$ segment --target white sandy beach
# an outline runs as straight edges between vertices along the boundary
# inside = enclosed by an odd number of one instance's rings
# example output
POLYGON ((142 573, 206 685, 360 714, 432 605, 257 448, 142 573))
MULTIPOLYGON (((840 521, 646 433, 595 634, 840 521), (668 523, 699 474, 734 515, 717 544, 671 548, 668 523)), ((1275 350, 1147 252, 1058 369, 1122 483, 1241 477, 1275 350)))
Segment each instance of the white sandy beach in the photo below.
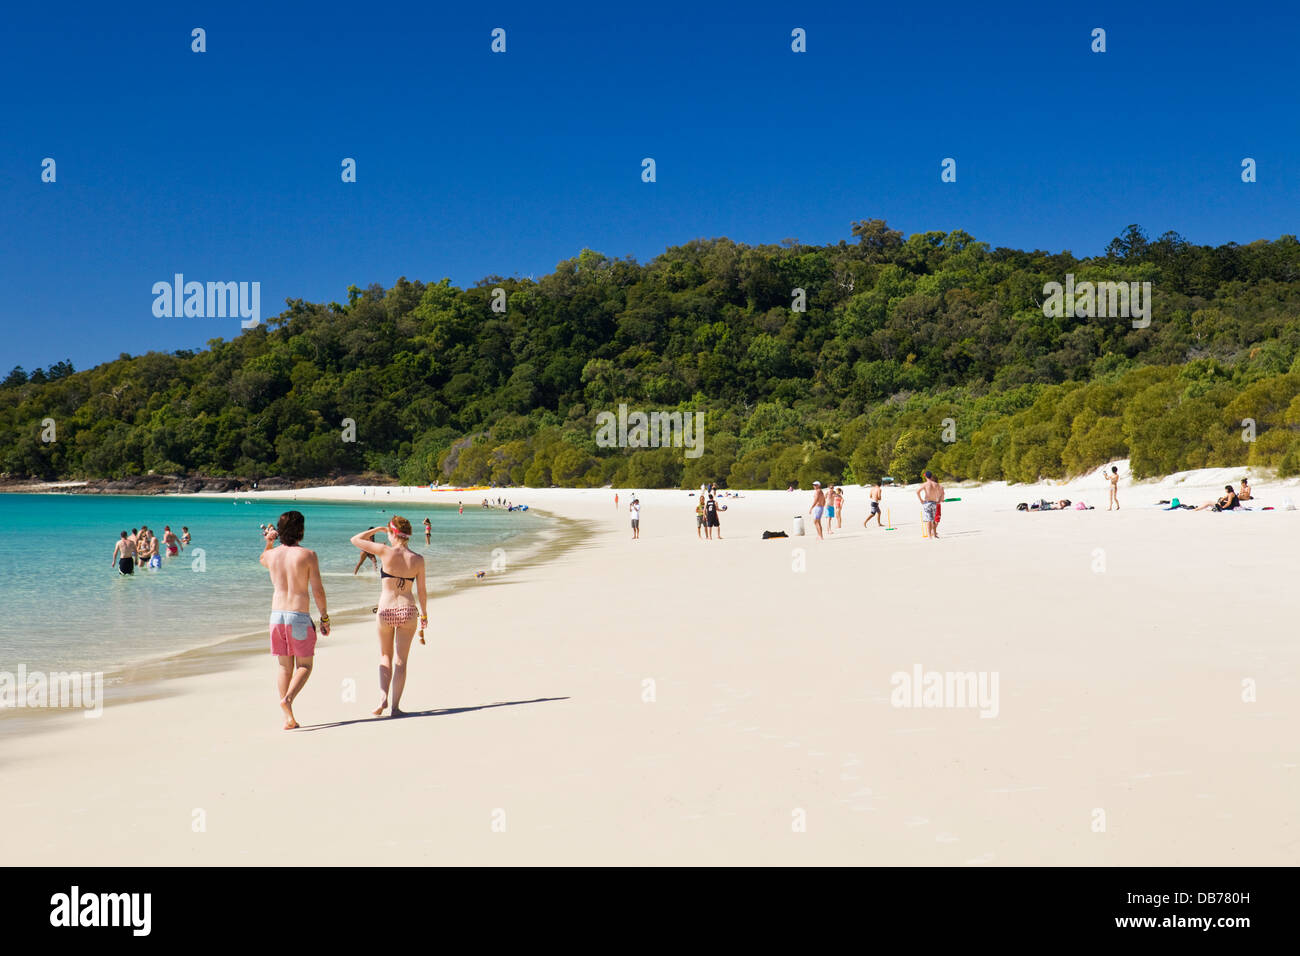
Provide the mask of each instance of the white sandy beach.
MULTIPOLYGON (((318 645, 315 672, 295 707, 303 730, 282 732, 270 654, 250 654, 232 669, 178 680, 174 696, 108 707, 98 721, 71 714, 43 732, 0 738, 0 811, 7 822, 5 859, 12 864, 587 864, 1294 865, 1300 861, 1300 676, 1293 623, 1300 512, 1165 513, 1150 506, 1171 495, 1199 505, 1241 474, 1216 471, 1121 487, 1122 511, 1109 513, 1099 477, 1064 486, 950 487, 938 541, 922 539, 913 489, 885 490, 896 531, 862 528, 867 493, 850 487, 842 534, 762 541, 762 530, 786 530, 811 504, 809 492, 742 492, 722 516, 724 541, 697 541, 692 495, 677 491, 642 491, 642 540, 630 540, 626 490, 569 490, 493 491, 537 509, 588 523, 589 535, 554 560, 489 574, 482 583, 433 599, 428 645, 414 645, 404 707, 418 714, 401 720, 374 718, 377 651, 373 620, 340 626, 318 645), (996 716, 970 708, 892 707, 891 675, 922 670, 997 675, 996 716), (1097 511, 1023 514, 1014 504, 1041 498, 1085 498, 1097 511)), ((387 497, 416 522, 421 501, 479 501, 485 494, 405 490, 387 497)), ((1300 486, 1258 480, 1256 507, 1300 499, 1300 486)), ((357 499, 363 489, 296 491, 298 497, 357 499)), ((270 587, 248 599, 269 605, 270 587)))

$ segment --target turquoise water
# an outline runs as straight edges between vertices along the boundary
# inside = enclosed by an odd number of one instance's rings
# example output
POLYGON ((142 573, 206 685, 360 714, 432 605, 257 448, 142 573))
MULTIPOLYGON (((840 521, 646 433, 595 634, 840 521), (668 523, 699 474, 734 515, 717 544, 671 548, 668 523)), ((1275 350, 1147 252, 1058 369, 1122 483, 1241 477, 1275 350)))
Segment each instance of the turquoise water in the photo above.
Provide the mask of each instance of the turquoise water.
POLYGON ((263 546, 259 523, 274 523, 282 511, 296 508, 307 519, 304 546, 318 551, 330 612, 374 604, 380 587, 370 561, 356 577, 352 576, 359 553, 348 541, 354 533, 385 523, 394 511, 408 517, 413 527, 412 548, 424 554, 436 620, 436 581, 463 578, 490 567, 492 550, 521 534, 543 530, 548 521, 535 513, 466 507, 460 516, 455 505, 416 505, 405 502, 341 504, 262 499, 222 499, 163 496, 0 495, 0 671, 14 671, 20 662, 30 670, 104 670, 208 645, 221 638, 266 628, 271 596, 269 577, 257 560, 263 546), (192 544, 157 570, 138 568, 133 576, 120 576, 110 559, 119 532, 148 525, 160 537, 166 524, 179 536, 182 525, 190 527, 192 544), (425 545, 421 524, 427 515, 433 526, 432 545, 425 545))

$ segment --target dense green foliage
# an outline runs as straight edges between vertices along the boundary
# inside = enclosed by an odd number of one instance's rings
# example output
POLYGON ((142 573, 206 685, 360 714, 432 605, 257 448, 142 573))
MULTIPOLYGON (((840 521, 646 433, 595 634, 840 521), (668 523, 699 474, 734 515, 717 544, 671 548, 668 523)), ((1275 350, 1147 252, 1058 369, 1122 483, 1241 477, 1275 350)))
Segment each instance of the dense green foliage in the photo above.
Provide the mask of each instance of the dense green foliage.
POLYGON ((30 376, 17 368, 0 385, 0 471, 42 477, 117 477, 145 473, 312 477, 372 469, 415 483, 448 479, 461 484, 694 486, 707 479, 744 487, 785 487, 791 481, 868 480, 885 473, 910 481, 927 465, 950 479, 1034 479, 1074 474, 1127 455, 1140 476, 1211 465, 1255 465, 1300 474, 1300 246, 1295 237, 1213 248, 1191 245, 1172 233, 1150 241, 1133 225, 1098 258, 987 247, 962 231, 903 235, 874 219, 853 225, 853 243, 748 247, 725 239, 689 242, 643 265, 586 250, 538 281, 491 277, 468 289, 400 280, 391 290, 350 288, 348 304, 292 301, 279 317, 201 352, 126 356, 80 373, 64 362, 30 376), (704 455, 691 459, 674 449, 598 449, 595 416, 621 403, 640 410, 704 410, 704 455), (1083 280, 1151 281, 1155 295, 1151 325, 1138 330, 1126 319, 1044 318, 1043 286, 1068 274, 1083 280), (791 310, 794 288, 806 289, 807 312, 791 310), (44 419, 55 420, 57 441, 41 441, 44 419), (505 290, 505 313, 492 310, 494 287, 505 290), (1243 419, 1254 419, 1257 441, 1243 441, 1243 419), (355 422, 355 441, 344 441, 345 418, 355 422))

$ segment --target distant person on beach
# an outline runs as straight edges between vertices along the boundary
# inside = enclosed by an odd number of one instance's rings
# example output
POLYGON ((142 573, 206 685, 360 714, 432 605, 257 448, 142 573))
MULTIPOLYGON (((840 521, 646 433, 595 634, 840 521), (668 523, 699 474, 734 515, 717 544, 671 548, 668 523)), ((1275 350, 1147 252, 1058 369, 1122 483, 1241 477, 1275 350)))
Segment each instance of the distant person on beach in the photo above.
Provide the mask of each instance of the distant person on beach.
POLYGON ((823 533, 821 521, 825 510, 826 498, 824 491, 822 490, 820 481, 813 481, 814 495, 813 501, 809 511, 813 518, 819 539, 823 539, 823 533))
POLYGON ((355 576, 366 561, 369 560, 377 571, 379 567, 378 561, 374 554, 362 550, 356 566, 353 572, 355 576))
POLYGON ((311 674, 317 635, 310 613, 309 591, 313 595, 320 614, 320 632, 327 637, 330 632, 330 622, 326 607, 326 597, 316 552, 300 547, 305 531, 305 517, 297 510, 281 514, 276 526, 263 532, 265 547, 258 561, 268 570, 273 587, 269 626, 271 653, 276 655, 278 664, 277 685, 280 706, 285 718, 284 730, 298 728, 292 706, 311 674))
POLYGON ((716 500, 714 495, 710 494, 707 499, 705 505, 705 516, 707 528, 715 532, 718 540, 722 540, 720 527, 719 512, 716 500))
POLYGON ((697 522, 697 539, 701 539, 701 532, 705 527, 705 520, 704 516, 705 510, 705 495, 701 492, 695 509, 697 522))
POLYGON ((163 542, 166 547, 167 553, 169 557, 176 556, 179 552, 180 546, 180 542, 176 535, 171 530, 169 525, 166 525, 164 529, 163 542))
POLYGON ((836 525, 837 529, 842 529, 842 525, 844 502, 844 495, 842 487, 837 486, 834 491, 835 504, 836 510, 836 525))
POLYGON ((618 493, 615 493, 614 498, 614 502, 616 510, 617 510, 619 503, 619 497, 618 493))
POLYGON ((630 502, 629 509, 631 520, 632 538, 635 540, 639 539, 639 531, 640 509, 639 500, 635 497, 630 502))
POLYGON ((1237 495, 1238 499, 1242 502, 1252 500, 1252 491, 1247 477, 1242 477, 1240 484, 1240 489, 1237 495))
POLYGON ((864 522, 865 528, 873 518, 877 521, 878 527, 883 527, 881 520, 881 509, 880 505, 882 500, 883 490, 881 483, 878 480, 872 487, 869 494, 870 508, 869 516, 864 522))
POLYGON ((191 542, 191 535, 187 526, 183 526, 182 529, 181 541, 183 545, 189 545, 191 542))
POLYGON ((120 575, 129 575, 134 574, 135 564, 135 542, 124 529, 120 535, 120 539, 115 543, 112 560, 116 565, 120 575))
POLYGON ((1194 509, 1195 511, 1212 510, 1216 512, 1233 510, 1240 507, 1240 501, 1238 496, 1231 485, 1225 485, 1226 494, 1215 501, 1207 502, 1194 509))
POLYGON ((934 478, 930 470, 925 470, 923 484, 917 490, 917 496, 922 506, 922 516, 928 535, 932 538, 937 538, 937 522, 938 508, 944 497, 944 489, 934 478))
POLYGON ((371 713, 378 717, 391 704, 390 717, 402 717, 400 702, 406 680, 410 648, 418 625, 421 641, 428 623, 427 610, 428 605, 425 574, 425 558, 408 548, 412 525, 403 517, 394 514, 386 527, 376 527, 356 535, 351 540, 353 545, 377 557, 380 563, 381 592, 378 610, 378 634, 380 646, 379 679, 382 700, 371 713), (376 543, 372 538, 380 531, 386 532, 388 545, 376 543))
POLYGON ((464 508, 463 501, 458 502, 459 509, 457 514, 463 515, 464 508))
POLYGON ((1117 466, 1112 466, 1111 470, 1111 474, 1105 476, 1109 484, 1109 490, 1108 511, 1113 510, 1119 510, 1118 493, 1118 484, 1119 478, 1117 466))

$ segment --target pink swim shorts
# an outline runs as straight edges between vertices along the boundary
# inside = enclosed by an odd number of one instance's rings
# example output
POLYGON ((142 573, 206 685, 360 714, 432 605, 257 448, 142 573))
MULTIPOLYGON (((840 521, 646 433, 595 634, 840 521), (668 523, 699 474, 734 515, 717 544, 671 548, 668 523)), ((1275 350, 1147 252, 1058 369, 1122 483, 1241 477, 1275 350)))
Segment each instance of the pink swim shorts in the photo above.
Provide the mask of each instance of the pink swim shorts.
POLYGON ((288 656, 304 658, 313 657, 317 636, 313 622, 309 614, 302 612, 272 610, 269 622, 271 653, 278 656, 288 656))

